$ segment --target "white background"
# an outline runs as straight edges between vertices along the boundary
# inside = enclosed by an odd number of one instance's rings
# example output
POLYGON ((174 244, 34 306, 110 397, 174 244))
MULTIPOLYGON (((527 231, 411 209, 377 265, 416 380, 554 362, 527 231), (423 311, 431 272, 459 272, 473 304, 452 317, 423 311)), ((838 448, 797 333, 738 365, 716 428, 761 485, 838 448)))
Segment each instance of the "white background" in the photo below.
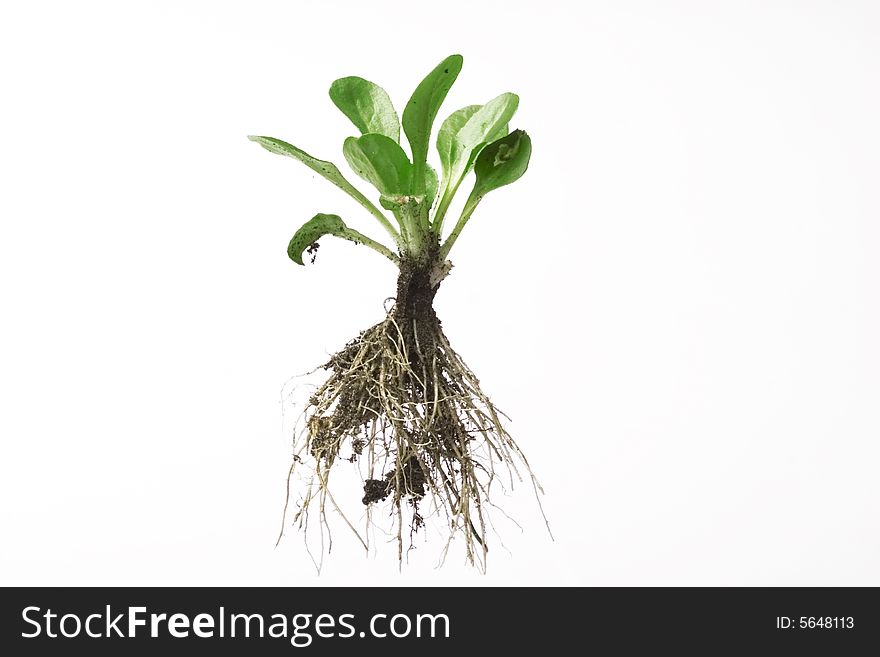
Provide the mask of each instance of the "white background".
POLYGON ((872 2, 447 2, 363 2, 53 2, 5 3, 0 11, 0 178, 2 342, 0 346, 0 584, 243 584, 880 585, 880 347, 880 197, 880 9, 872 2), (341 530, 319 578, 295 532, 274 549, 292 437, 281 421, 281 387, 382 317, 382 300, 393 293, 394 268, 371 251, 325 238, 316 267, 298 268, 284 254, 295 228, 318 211, 339 213, 354 227, 382 239, 383 231, 350 199, 297 163, 268 154, 244 138, 251 133, 275 135, 342 166, 341 143, 354 130, 325 95, 333 78, 358 74, 386 86, 399 109, 426 71, 453 51, 463 53, 466 64, 440 115, 510 90, 523 99, 513 126, 529 130, 535 146, 530 170, 521 181, 488 197, 451 255, 457 266, 436 299, 446 332, 500 407, 548 492, 543 500, 557 540, 549 541, 526 485, 502 503, 524 530, 498 518, 508 553, 496 543, 485 577, 464 566, 459 551, 438 571, 439 536, 420 539, 401 574, 391 544, 366 559, 341 530))

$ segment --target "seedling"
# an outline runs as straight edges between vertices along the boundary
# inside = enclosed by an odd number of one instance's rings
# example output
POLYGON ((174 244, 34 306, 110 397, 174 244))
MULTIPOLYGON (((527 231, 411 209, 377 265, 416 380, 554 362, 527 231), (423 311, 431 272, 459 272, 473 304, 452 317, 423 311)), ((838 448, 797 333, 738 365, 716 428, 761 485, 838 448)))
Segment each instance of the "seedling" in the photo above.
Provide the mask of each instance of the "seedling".
POLYGON ((504 93, 482 105, 469 105, 452 113, 441 125, 436 140, 441 174, 428 164, 429 143, 438 110, 462 68, 462 56, 452 54, 431 71, 417 87, 399 119, 387 93, 378 85, 356 76, 339 79, 330 86, 330 99, 352 122, 361 135, 345 138, 342 151, 353 172, 377 189, 380 208, 353 186, 333 163, 316 158, 286 142, 271 137, 249 136, 268 151, 298 160, 354 198, 385 230, 391 241, 385 244, 350 227, 338 214, 319 213, 303 225, 289 241, 288 256, 302 266, 304 253, 313 257, 319 238, 330 235, 369 247, 399 267, 396 297, 384 320, 363 332, 322 366, 330 376, 309 398, 291 469, 310 468, 310 482, 299 501, 293 524, 306 529, 310 510, 317 502, 322 533, 331 510, 339 513, 368 550, 370 531, 360 532, 344 515, 330 491, 331 469, 338 463, 359 462, 368 530, 375 505, 389 509, 401 562, 405 544, 430 514, 438 516, 451 533, 443 557, 456 536, 463 536, 467 559, 485 571, 488 542, 490 488, 526 475, 537 493, 541 490, 524 456, 501 422, 501 413, 481 390, 478 380, 448 342, 433 307, 433 299, 452 266, 448 256, 478 206, 488 193, 518 180, 527 169, 531 152, 530 138, 523 130, 508 130, 520 99, 513 93, 504 93), (447 235, 444 224, 453 199, 472 170, 475 180, 457 221, 447 235), (409 146, 409 155, 401 145, 401 125, 409 146))

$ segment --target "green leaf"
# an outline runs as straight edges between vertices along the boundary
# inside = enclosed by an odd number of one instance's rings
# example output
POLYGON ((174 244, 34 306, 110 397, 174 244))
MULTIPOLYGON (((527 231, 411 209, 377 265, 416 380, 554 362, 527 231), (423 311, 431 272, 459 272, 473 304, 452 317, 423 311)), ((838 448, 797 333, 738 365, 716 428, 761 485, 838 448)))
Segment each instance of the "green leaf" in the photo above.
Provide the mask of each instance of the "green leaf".
POLYGON ((480 105, 469 105, 454 112, 444 121, 438 133, 437 142, 436 146, 439 154, 443 174, 446 178, 451 168, 454 157, 453 153, 454 141, 456 136, 461 129, 467 122, 482 106, 480 105))
POLYGON ((509 128, 509 124, 505 124, 497 130, 487 139, 487 143, 491 143, 508 135, 510 131, 509 128))
POLYGON ((519 100, 514 93, 504 93, 484 105, 467 106, 455 112, 446 119, 438 134, 437 146, 441 161, 443 174, 442 194, 433 222, 432 229, 439 235, 442 231, 445 216, 455 194, 464 178, 473 166, 475 159, 485 145, 508 134, 508 123, 517 109, 519 100))
POLYGON ((360 177, 374 185, 382 195, 404 195, 410 192, 412 177, 412 165, 401 147, 386 135, 371 133, 358 138, 350 137, 345 140, 343 150, 346 159, 351 167, 360 177))
POLYGON ((399 257, 382 244, 355 230, 346 226, 339 216, 330 214, 319 213, 306 223, 295 233, 288 246, 288 256, 298 264, 303 265, 302 254, 322 236, 330 234, 358 244, 362 244, 376 251, 395 263, 399 264, 399 257))
POLYGON ((424 204, 430 209, 437 195, 439 184, 437 173, 430 165, 427 165, 425 173, 425 197, 424 204))
POLYGON ((516 181, 524 174, 527 169, 531 153, 531 140, 523 130, 516 130, 509 134, 491 143, 481 150, 475 161, 474 168, 476 180, 473 190, 466 202, 459 219, 449 236, 440 248, 439 255, 440 260, 445 259, 481 200, 488 192, 516 181))
POLYGON ((287 252, 289 257, 297 264, 304 265, 302 258, 303 252, 320 237, 329 234, 343 237, 348 229, 339 216, 335 215, 319 213, 301 227, 294 235, 289 243, 287 252))
POLYGON ((491 143, 482 149, 475 162, 474 169, 476 176, 476 182, 471 196, 478 199, 490 191, 514 182, 522 176, 527 169, 531 153, 531 142, 529 136, 522 130, 515 130, 508 135, 491 143))
MULTIPOLYGON (((436 171, 431 167, 427 165, 425 177, 425 184, 426 190, 424 200, 422 204, 427 203, 427 207, 430 208, 436 198, 438 189, 439 183, 436 171)), ((398 194, 392 195, 387 195, 383 194, 380 198, 380 204, 385 209, 397 212, 403 206, 415 202, 416 197, 398 194)))
POLYGON ((461 70, 463 59, 460 55, 452 55, 444 60, 428 74, 418 86, 407 104, 402 117, 402 125, 411 147, 414 170, 415 194, 424 193, 424 173, 432 125, 442 103, 461 70))
POLYGON ((397 196, 392 196, 380 195, 380 204, 382 208, 396 213, 400 207, 404 202, 405 197, 397 196))
MULTIPOLYGON (((448 134, 444 139, 445 154, 441 154, 441 160, 446 159, 443 171, 446 188, 454 191, 472 166, 477 156, 484 145, 507 134, 507 125, 515 113, 519 102, 518 96, 512 93, 505 93, 490 101, 473 112, 450 138, 448 134), (448 146, 445 142, 449 139, 448 146)), ((450 131, 455 128, 456 121, 449 126, 450 131)), ((438 138, 438 150, 441 144, 438 138)))
POLYGON ((331 162, 318 159, 290 144, 281 140, 270 137, 258 136, 248 136, 250 140, 259 144, 267 150, 273 153, 286 156, 298 160, 340 188, 357 198, 361 193, 347 181, 337 167, 331 162))
POLYGON ((399 235, 391 225, 387 218, 356 188, 347 181, 336 166, 328 161, 319 160, 294 146, 276 138, 252 135, 247 138, 257 143, 267 150, 273 153, 293 158, 303 163, 314 171, 318 173, 351 196, 376 218, 397 243, 399 235))
POLYGON ((399 143, 400 124, 398 116, 386 91, 378 85, 359 77, 352 76, 335 80, 330 87, 329 94, 332 101, 354 124, 362 134, 375 133, 384 135, 399 143))
POLYGON ((257 143, 270 152, 289 157, 300 161, 338 186, 344 188, 348 184, 336 166, 330 162, 318 159, 288 143, 276 138, 250 135, 248 139, 257 143))

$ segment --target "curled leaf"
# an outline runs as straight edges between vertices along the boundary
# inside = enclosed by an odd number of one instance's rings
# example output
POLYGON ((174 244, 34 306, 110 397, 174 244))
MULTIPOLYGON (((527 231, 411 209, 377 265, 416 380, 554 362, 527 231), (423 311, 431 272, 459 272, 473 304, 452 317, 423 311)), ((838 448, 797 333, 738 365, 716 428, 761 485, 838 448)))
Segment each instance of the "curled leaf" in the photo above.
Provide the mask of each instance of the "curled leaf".
POLYGON ((531 141, 527 133, 522 130, 515 130, 508 135, 493 142, 482 149, 475 162, 474 169, 476 176, 476 182, 471 196, 482 197, 488 192, 516 181, 524 174, 527 169, 531 153, 531 141))
POLYGON ((302 257, 303 253, 322 236, 329 234, 343 237, 348 229, 339 216, 335 215, 319 213, 303 225, 294 235, 289 243, 287 251, 289 257, 297 264, 304 265, 302 257))

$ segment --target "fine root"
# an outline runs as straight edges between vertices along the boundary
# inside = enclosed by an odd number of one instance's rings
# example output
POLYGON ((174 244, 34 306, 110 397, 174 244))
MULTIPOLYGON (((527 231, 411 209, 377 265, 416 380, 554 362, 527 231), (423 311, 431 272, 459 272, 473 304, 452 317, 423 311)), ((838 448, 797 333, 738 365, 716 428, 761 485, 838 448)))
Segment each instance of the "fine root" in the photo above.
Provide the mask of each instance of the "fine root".
MULTIPOLYGON (((307 532, 311 513, 316 512, 320 530, 322 556, 331 546, 328 511, 339 515, 368 551, 375 509, 388 509, 400 564, 416 532, 424 526, 427 517, 438 518, 449 536, 441 555, 441 564, 455 538, 463 539, 467 561, 485 571, 488 550, 487 529, 492 527, 487 511, 494 506, 489 496, 494 486, 512 487, 515 480, 528 479, 537 495, 543 493, 524 456, 501 422, 502 415, 480 388, 479 381, 451 346, 433 312, 403 314, 392 310, 384 320, 364 332, 322 366, 331 376, 309 397, 294 448, 295 453, 288 478, 288 504, 292 496, 291 483, 295 472, 307 483, 293 513, 293 525, 307 532), (357 463, 360 469, 366 530, 358 530, 331 494, 330 482, 334 464, 357 463)), ((286 503, 282 530, 283 534, 289 507, 286 503)))

